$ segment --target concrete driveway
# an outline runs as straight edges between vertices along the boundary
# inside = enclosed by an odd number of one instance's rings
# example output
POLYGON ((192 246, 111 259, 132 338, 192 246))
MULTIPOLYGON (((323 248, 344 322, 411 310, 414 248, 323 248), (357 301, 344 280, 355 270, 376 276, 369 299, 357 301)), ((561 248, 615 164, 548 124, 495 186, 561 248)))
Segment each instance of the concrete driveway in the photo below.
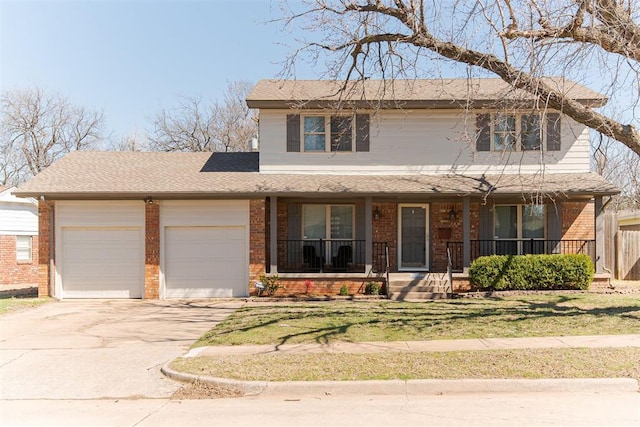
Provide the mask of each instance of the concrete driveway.
POLYGON ((160 371, 161 366, 168 361, 185 353, 195 340, 242 305, 243 301, 216 301, 212 300, 176 301, 101 300, 53 302, 37 308, 0 317, 0 399, 86 399, 109 398, 158 398, 171 396, 181 385, 165 377, 160 371))

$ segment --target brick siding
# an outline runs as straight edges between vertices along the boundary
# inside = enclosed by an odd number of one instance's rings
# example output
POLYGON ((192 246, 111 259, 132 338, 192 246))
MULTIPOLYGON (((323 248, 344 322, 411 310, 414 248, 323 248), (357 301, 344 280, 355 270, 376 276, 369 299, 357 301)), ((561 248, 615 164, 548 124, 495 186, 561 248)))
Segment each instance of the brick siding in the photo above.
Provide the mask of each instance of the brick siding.
POLYGON ((389 249, 389 257, 390 271, 397 271, 397 238, 398 234, 397 223, 397 203, 372 203, 373 212, 379 212, 379 219, 372 218, 372 230, 373 234, 372 239, 373 242, 386 242, 389 249))
POLYGON ((267 212, 265 206, 265 199, 250 199, 250 209, 249 224, 250 228, 249 245, 249 277, 250 281, 259 279, 261 275, 265 274, 266 248, 266 217, 267 212))
POLYGON ((144 299, 159 299, 159 273, 160 269, 159 265, 160 259, 160 226, 159 222, 160 216, 160 205, 157 202, 145 204, 145 267, 144 290, 144 299))
MULTIPOLYGON (((303 295, 328 296, 335 296, 340 294, 340 288, 344 285, 348 285, 348 295, 363 294, 365 289, 366 283, 370 281, 378 281, 381 286, 381 293, 385 292, 383 279, 373 278, 366 280, 339 279, 335 278, 325 278, 321 277, 315 278, 281 278, 278 282, 280 287, 274 296, 303 295), (310 281, 312 285, 311 289, 308 293, 306 281, 310 281)), ((255 296, 255 289, 251 285, 251 293, 255 296)))
POLYGON ((38 257, 38 297, 44 297, 53 295, 52 283, 50 281, 50 257, 55 258, 55 248, 53 254, 50 254, 50 243, 53 238, 53 233, 55 222, 55 210, 53 214, 53 222, 50 221, 52 208, 49 208, 55 206, 55 202, 51 201, 48 202, 40 201, 38 205, 39 234, 38 257))
POLYGON ((18 261, 16 258, 16 243, 17 237, 12 235, 0 235, 0 285, 37 285, 38 281, 38 257, 39 253, 38 242, 38 236, 32 236, 32 252, 30 261, 18 261))
MULTIPOLYGON (((443 272, 447 270, 447 260, 446 245, 447 241, 463 242, 463 203, 430 203, 431 218, 430 235, 431 241, 431 271, 436 272, 443 272), (453 208, 457 214, 457 218, 451 219, 448 212, 453 208)), ((479 203, 470 203, 470 240, 478 239, 479 221, 479 203)))
POLYGON ((562 205, 562 238, 568 240, 595 239, 594 214, 594 204, 591 200, 584 202, 564 202, 562 205))

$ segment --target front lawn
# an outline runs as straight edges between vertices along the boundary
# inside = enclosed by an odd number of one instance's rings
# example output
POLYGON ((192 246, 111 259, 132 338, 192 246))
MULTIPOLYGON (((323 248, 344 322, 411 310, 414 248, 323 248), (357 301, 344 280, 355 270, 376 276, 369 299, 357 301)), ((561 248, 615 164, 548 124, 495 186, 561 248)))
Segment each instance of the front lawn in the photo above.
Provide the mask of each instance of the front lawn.
POLYGON ((52 300, 46 298, 0 298, 0 315, 3 315, 12 312, 20 310, 39 306, 52 300))
POLYGON ((401 303, 389 301, 361 302, 282 303, 275 304, 259 303, 242 308, 202 337, 194 346, 215 345, 322 343, 345 341, 350 342, 456 339, 474 338, 625 334, 640 334, 640 299, 638 293, 624 294, 563 293, 551 295, 506 296, 499 298, 477 299, 468 298, 431 302, 401 303))

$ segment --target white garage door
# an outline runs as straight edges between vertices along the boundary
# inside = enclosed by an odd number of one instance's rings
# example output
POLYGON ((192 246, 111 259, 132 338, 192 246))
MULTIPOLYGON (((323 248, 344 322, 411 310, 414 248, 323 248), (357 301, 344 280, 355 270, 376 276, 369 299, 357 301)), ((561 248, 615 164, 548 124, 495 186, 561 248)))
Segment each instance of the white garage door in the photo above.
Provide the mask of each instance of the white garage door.
POLYGON ((110 227, 85 228, 81 227, 62 227, 62 288, 63 298, 141 298, 144 280, 144 270, 142 229, 138 227, 129 228, 110 227))
POLYGON ((245 240, 245 226, 171 226, 165 228, 165 271, 166 297, 175 298, 241 297, 247 294, 246 274, 247 268, 245 240))

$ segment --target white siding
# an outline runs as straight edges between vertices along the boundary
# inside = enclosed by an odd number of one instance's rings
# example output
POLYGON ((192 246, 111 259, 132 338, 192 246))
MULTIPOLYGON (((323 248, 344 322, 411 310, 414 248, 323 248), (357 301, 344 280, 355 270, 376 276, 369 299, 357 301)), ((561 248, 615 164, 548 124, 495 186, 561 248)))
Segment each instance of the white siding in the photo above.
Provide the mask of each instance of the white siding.
POLYGON ((38 235, 38 209, 37 202, 33 199, 18 198, 9 193, 14 189, 12 188, 0 192, 0 235, 38 235))
POLYGON ((465 113, 459 110, 417 110, 413 111, 383 110, 371 114, 370 152, 336 153, 286 153, 286 115, 292 112, 287 110, 261 110, 260 115, 260 170, 264 173, 316 173, 393 174, 448 173, 454 170, 460 173, 504 173, 537 172, 543 169, 550 173, 588 172, 590 167, 589 160, 589 133, 587 128, 563 116, 562 127, 562 151, 540 153, 515 151, 507 154, 475 151, 475 115, 465 113))

